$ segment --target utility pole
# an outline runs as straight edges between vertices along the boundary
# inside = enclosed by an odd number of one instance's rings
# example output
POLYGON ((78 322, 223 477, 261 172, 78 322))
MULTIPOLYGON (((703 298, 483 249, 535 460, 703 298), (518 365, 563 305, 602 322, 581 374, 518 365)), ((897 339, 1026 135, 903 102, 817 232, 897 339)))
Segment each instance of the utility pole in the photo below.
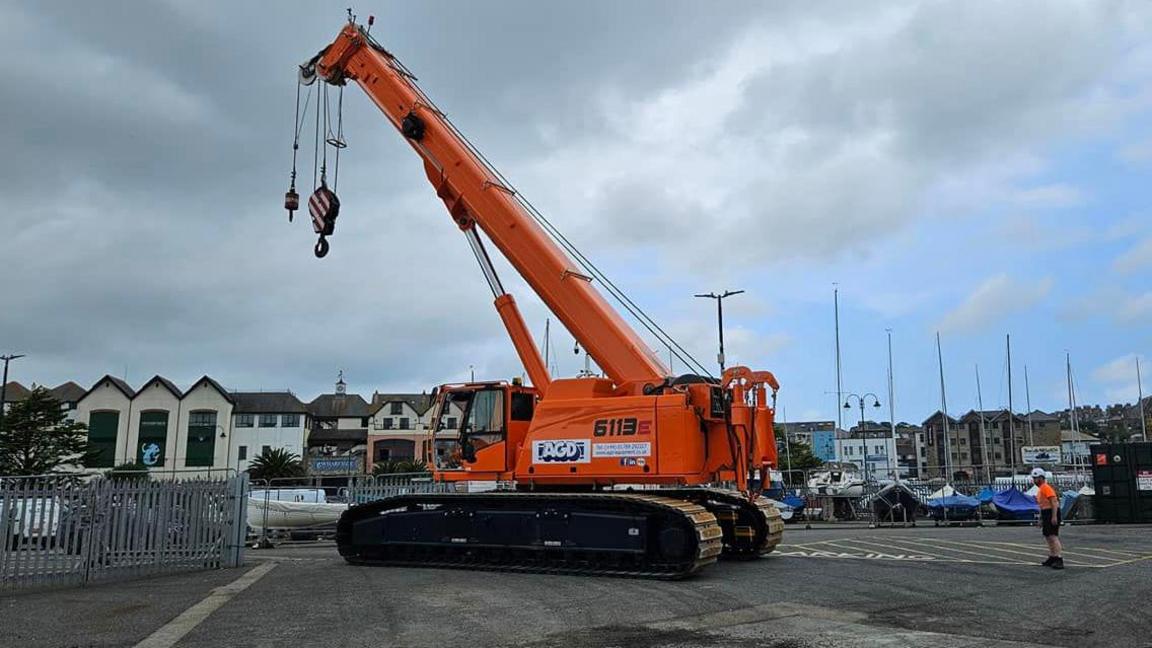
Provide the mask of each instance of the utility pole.
MULTIPOLYGON (((878 398, 874 393, 869 392, 862 396, 854 393, 848 394, 845 398, 843 409, 851 409, 850 398, 856 398, 858 402, 860 410, 860 433, 863 440, 864 467, 865 481, 870 481, 870 464, 868 460, 868 435, 865 427, 865 409, 867 398, 870 397, 873 399, 873 407, 877 408, 881 407, 881 403, 878 398)), ((885 459, 887 460, 887 450, 885 459)))
POLYGON ((719 341, 719 352, 717 357, 721 375, 722 375, 725 369, 725 361, 723 331, 722 299, 746 292, 743 290, 727 291, 719 295, 714 293, 702 294, 696 294, 695 297, 700 298, 710 298, 716 300, 717 306, 719 341))
POLYGON ((6 403, 6 389, 8 381, 8 373, 9 363, 13 360, 25 357, 23 354, 8 354, 0 356, 4 363, 2 383, 0 381, 0 430, 4 430, 4 426, 6 403))
POLYGON ((782 425, 784 433, 786 454, 788 465, 788 471, 785 483, 787 484, 789 477, 795 469, 792 460, 790 445, 790 439, 787 422, 786 409, 781 403, 782 425))

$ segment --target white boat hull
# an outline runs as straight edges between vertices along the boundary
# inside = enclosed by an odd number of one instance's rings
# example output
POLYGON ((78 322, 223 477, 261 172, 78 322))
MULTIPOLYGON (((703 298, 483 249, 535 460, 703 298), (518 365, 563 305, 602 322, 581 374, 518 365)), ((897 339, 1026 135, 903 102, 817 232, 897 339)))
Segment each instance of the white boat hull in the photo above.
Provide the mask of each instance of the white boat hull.
POLYGON ((258 531, 265 529, 305 529, 335 525, 342 513, 348 508, 348 504, 340 504, 293 502, 270 500, 266 501, 248 498, 248 525, 258 531))

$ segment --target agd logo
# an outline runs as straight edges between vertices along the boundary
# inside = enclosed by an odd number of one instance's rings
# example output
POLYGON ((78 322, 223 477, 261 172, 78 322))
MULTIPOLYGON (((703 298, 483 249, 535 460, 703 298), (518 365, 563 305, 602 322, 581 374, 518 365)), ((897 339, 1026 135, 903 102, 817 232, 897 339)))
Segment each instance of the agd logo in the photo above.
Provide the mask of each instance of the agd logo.
POLYGON ((585 439, 577 439, 575 440, 541 440, 533 442, 533 463, 590 463, 589 441, 585 439))

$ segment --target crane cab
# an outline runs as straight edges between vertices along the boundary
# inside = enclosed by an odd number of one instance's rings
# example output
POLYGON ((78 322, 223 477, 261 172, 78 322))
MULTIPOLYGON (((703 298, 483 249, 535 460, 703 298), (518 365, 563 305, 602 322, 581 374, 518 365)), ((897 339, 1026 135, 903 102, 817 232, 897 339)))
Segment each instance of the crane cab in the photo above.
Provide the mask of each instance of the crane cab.
POLYGON ((506 481, 511 479, 516 449, 522 444, 530 426, 538 398, 537 389, 519 384, 500 381, 444 385, 437 389, 433 400, 434 466, 436 479, 446 481, 491 480, 506 481))

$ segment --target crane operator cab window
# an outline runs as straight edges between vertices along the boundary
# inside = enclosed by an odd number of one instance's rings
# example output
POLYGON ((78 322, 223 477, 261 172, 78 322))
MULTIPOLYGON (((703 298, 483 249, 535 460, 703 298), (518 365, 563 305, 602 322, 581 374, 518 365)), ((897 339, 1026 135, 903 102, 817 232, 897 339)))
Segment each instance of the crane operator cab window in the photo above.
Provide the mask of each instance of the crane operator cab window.
POLYGON ((440 408, 436 420, 436 467, 441 470, 462 469, 465 464, 475 463, 477 454, 485 448, 505 440, 506 434, 504 421, 505 403, 505 391, 499 388, 452 391, 445 393, 439 404, 440 408))

